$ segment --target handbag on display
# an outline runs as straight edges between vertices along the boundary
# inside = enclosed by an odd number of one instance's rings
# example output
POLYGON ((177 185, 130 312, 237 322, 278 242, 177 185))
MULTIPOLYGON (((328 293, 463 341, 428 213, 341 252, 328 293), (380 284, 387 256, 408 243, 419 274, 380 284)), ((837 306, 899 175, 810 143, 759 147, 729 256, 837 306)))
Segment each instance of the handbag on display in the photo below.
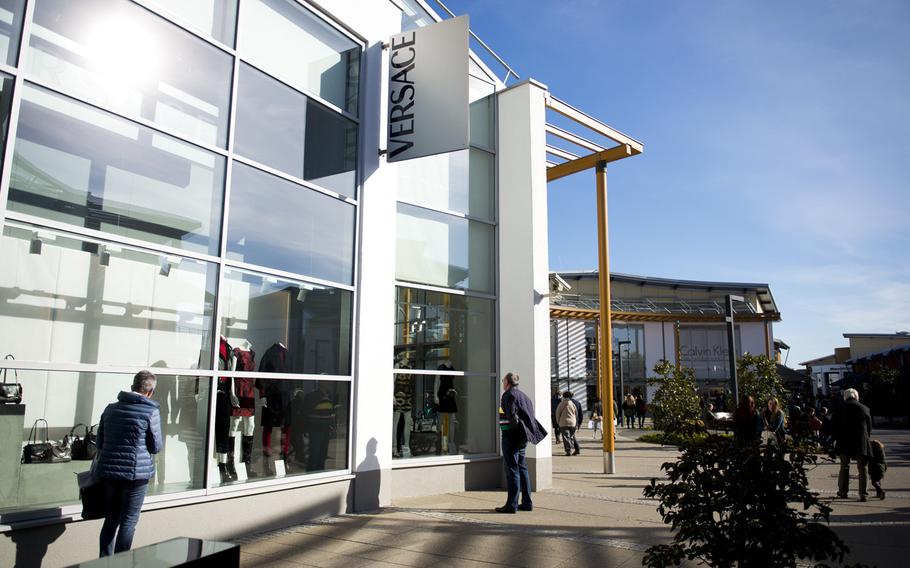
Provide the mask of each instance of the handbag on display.
POLYGON ((93 460, 97 452, 96 438, 94 432, 95 426, 90 427, 81 423, 74 425, 67 437, 69 443, 64 443, 64 446, 69 445, 71 452, 71 456, 72 460, 86 461, 87 460, 93 460), (85 429, 85 436, 81 437, 74 431, 81 426, 85 429))
MULTIPOLYGON (((22 386, 18 381, 18 374, 16 369, 13 369, 14 377, 15 382, 11 383, 7 382, 7 377, 9 369, 2 369, 3 380, 0 384, 0 404, 20 404, 22 400, 22 396, 23 390, 22 386)), ((4 358, 4 360, 10 359, 15 360, 12 354, 7 354, 4 358)))
POLYGON ((435 432, 437 429, 436 420, 433 418, 418 418, 414 424, 414 428, 416 432, 435 432))
POLYGON ((26 464, 43 463, 62 463, 71 461, 71 456, 70 449, 67 445, 48 440, 48 424, 46 420, 42 419, 37 419, 34 423, 30 431, 28 442, 24 447, 21 462, 26 464), (44 441, 38 441, 39 429, 39 423, 44 423, 44 441))

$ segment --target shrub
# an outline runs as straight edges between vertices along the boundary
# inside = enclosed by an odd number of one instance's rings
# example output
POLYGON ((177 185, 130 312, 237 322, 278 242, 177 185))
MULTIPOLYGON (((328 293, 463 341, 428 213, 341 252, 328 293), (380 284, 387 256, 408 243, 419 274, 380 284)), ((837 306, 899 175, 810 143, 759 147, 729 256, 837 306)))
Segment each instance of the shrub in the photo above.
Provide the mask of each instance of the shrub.
POLYGON ((697 393, 694 370, 684 367, 677 368, 668 361, 664 360, 654 366, 654 371, 659 378, 649 380, 649 384, 660 386, 650 406, 655 429, 670 433, 691 434, 700 430, 704 430, 704 425, 700 419, 701 411, 699 398, 697 393))
MULTIPOLYGON (((737 364, 737 372, 740 395, 751 395, 755 401, 756 408, 763 409, 771 397, 783 398, 786 393, 781 379, 777 371, 775 362, 766 356, 762 355, 752 355, 747 353, 740 358, 737 364)), ((733 408, 737 405, 739 401, 733 401, 733 408)))
POLYGON ((807 488, 806 464, 815 464, 816 457, 800 451, 791 452, 789 459, 773 449, 762 450, 758 446, 736 447, 729 438, 711 435, 699 443, 685 445, 680 460, 661 465, 669 480, 666 484, 653 481, 644 491, 645 496, 659 499, 658 511, 674 533, 673 544, 652 546, 647 550, 643 563, 649 567, 677 565, 684 559, 697 560, 714 567, 742 566, 759 566, 765 568, 796 565, 796 559, 830 560, 841 563, 849 548, 826 524, 832 509, 807 488))

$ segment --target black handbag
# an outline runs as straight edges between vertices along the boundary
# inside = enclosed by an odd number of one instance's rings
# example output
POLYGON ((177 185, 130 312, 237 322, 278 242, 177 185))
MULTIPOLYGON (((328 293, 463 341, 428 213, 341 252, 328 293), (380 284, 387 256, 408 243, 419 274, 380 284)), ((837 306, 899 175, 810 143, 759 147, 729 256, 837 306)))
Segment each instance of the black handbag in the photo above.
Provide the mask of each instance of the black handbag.
MULTIPOLYGON (((81 423, 73 426, 68 436, 70 450, 72 460, 77 460, 82 461, 93 460, 97 452, 96 438, 94 432, 95 426, 90 427, 81 423), (85 436, 81 437, 75 433, 76 429, 81 426, 85 429, 85 436)), ((64 446, 68 445, 65 441, 64 446)))
POLYGON ((81 515, 84 520, 100 519, 106 517, 106 503, 104 485, 100 480, 94 477, 93 468, 87 471, 77 473, 77 482, 79 489, 79 494, 83 507, 81 515))
MULTIPOLYGON (((6 382, 9 369, 4 368, 2 371, 3 376, 3 380, 0 384, 0 404, 20 404, 22 400, 22 396, 23 390, 22 386, 18 381, 18 374, 16 369, 13 369, 15 382, 11 383, 6 382)), ((4 360, 10 359, 15 360, 12 354, 7 354, 4 358, 4 360)))
POLYGON ((62 445, 56 442, 48 440, 48 425, 46 420, 42 419, 37 419, 31 428, 28 442, 24 447, 21 462, 26 464, 43 463, 62 463, 71 461, 70 448, 64 444, 62 445), (44 423, 44 441, 40 443, 37 439, 39 427, 39 423, 44 423))

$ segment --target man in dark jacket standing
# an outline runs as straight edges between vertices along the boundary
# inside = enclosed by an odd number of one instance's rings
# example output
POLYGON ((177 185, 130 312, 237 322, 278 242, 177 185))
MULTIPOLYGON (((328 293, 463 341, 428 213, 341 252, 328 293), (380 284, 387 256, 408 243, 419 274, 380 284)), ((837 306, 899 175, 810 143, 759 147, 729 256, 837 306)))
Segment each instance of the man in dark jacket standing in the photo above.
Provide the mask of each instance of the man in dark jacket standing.
POLYGON ((108 405, 101 417, 97 433, 98 456, 93 466, 94 475, 104 483, 107 506, 107 512, 100 536, 100 557, 130 549, 149 480, 155 474, 155 465, 152 456, 160 451, 162 446, 162 437, 158 402, 151 400, 156 384, 156 377, 150 371, 141 371, 134 376, 131 392, 121 391, 118 396, 118 402, 108 405))
POLYGON ((857 462, 859 493, 860 501, 867 501, 867 466, 869 458, 872 454, 870 439, 872 422, 869 408, 858 402, 859 394, 855 389, 850 388, 844 391, 843 395, 846 402, 835 412, 833 419, 833 428, 836 439, 835 450, 840 459, 840 469, 838 483, 838 497, 847 499, 849 482, 849 466, 851 458, 857 462))
POLYGON ((504 377, 502 381, 503 393, 501 399, 499 412, 502 435, 502 448, 508 495, 506 505, 496 508, 496 513, 514 513, 518 510, 531 511, 533 507, 530 491, 530 481, 525 459, 527 443, 537 444, 547 436, 547 430, 536 420, 533 404, 529 397, 517 388, 520 380, 518 374, 509 372, 504 377), (521 505, 518 501, 519 489, 521 493, 521 505))

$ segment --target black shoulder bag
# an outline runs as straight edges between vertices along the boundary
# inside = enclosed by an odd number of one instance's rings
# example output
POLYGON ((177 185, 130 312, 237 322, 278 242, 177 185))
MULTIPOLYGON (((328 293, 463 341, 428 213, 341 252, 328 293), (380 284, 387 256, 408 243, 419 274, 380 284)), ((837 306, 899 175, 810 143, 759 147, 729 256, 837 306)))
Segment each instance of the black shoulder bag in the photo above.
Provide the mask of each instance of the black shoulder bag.
POLYGON ((72 460, 87 461, 93 460, 97 452, 96 438, 94 432, 95 426, 90 428, 85 424, 80 423, 73 426, 68 436, 69 444, 71 451, 71 456, 72 460), (81 437, 74 432, 81 426, 85 429, 85 436, 81 437))
MULTIPOLYGON (((3 376, 3 380, 0 384, 0 404, 20 404, 22 400, 22 396, 23 390, 22 386, 18 381, 18 374, 16 369, 13 369, 15 382, 11 383, 6 382, 9 369, 4 368, 2 371, 3 376)), ((12 354, 8 354, 4 357, 4 361, 10 359, 15 360, 12 354)))
POLYGON ((24 446, 21 461, 26 464, 45 463, 62 463, 71 461, 70 448, 53 441, 48 441, 48 424, 46 420, 42 419, 37 419, 31 428, 28 443, 24 446), (39 423, 44 423, 44 441, 39 443, 38 438, 39 423))

